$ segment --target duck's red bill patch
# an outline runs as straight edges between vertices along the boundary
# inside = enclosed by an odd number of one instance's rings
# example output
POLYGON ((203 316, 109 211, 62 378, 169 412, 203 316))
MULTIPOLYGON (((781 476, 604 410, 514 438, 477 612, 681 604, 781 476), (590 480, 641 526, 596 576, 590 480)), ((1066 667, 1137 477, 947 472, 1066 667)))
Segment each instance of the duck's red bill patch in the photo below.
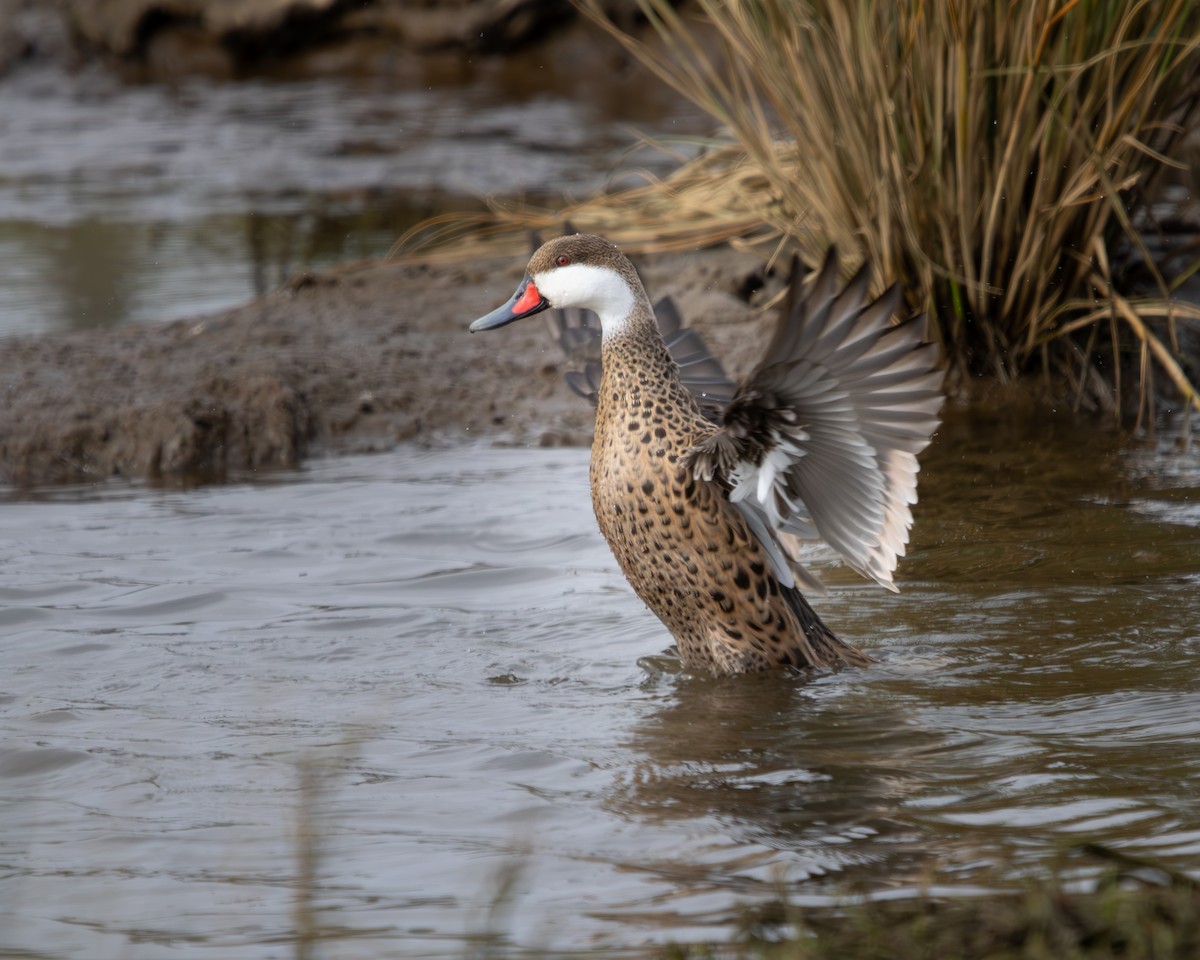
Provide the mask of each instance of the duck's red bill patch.
POLYGON ((537 307, 540 303, 542 298, 533 281, 531 279, 526 285, 520 296, 512 306, 513 313, 519 316, 537 307))

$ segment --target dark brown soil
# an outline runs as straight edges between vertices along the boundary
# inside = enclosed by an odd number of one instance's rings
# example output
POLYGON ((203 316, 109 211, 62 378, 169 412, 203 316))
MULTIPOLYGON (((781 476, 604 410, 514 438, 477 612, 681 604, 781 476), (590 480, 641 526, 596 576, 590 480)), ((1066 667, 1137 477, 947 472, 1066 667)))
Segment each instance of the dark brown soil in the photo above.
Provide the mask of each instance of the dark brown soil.
MULTIPOLYGON (((183 482, 224 478, 232 472, 296 465, 306 454, 383 449, 399 441, 480 438, 506 443, 589 443, 593 411, 564 384, 565 360, 541 316, 478 336, 467 333, 468 323, 508 298, 524 269, 524 250, 510 259, 449 267, 390 262, 361 264, 295 279, 288 289, 216 315, 164 324, 4 341, 0 354, 0 482, 19 485, 104 479, 113 476, 183 482)), ((763 264, 751 255, 726 249, 645 258, 640 264, 652 298, 669 293, 732 371, 744 369, 762 345, 765 316, 742 297, 763 264)))

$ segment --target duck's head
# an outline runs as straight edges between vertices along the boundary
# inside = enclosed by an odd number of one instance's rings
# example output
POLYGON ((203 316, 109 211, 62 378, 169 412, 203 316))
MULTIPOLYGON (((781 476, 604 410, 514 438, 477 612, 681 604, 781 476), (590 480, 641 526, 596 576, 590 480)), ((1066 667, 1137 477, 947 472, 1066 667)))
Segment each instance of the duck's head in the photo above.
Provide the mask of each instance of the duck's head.
POLYGON ((626 322, 639 298, 645 300, 643 288, 631 263, 614 244, 598 236, 577 234, 554 239, 542 245, 530 259, 525 276, 510 299, 505 304, 471 323, 470 332, 492 329, 551 308, 576 307, 591 310, 599 315, 602 328, 606 334, 626 322))

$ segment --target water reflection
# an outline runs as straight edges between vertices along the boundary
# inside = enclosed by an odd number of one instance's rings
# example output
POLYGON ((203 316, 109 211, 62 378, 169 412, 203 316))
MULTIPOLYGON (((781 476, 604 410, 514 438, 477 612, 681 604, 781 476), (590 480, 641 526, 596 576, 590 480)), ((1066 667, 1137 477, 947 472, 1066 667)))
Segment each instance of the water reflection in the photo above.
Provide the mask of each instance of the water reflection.
POLYGON ((0 256, 16 266, 16 282, 5 286, 5 292, 0 295, 0 311, 21 314, 31 310, 52 312, 63 329, 90 328, 106 317, 135 314, 133 295, 138 285, 130 283, 130 275, 137 270, 140 254, 131 248, 127 230, 110 223, 88 219, 75 224, 66 230, 30 225, 0 224, 0 256))
MULTIPOLYGON (((761 869, 747 873, 744 867, 732 872, 744 880, 801 882, 868 866, 872 876, 888 885, 914 881, 917 864, 933 851, 912 843, 911 827, 897 819, 897 809, 922 783, 915 770, 923 753, 937 745, 937 738, 914 724, 912 711, 897 703, 847 705, 842 680, 798 682, 796 677, 773 674, 735 683, 703 677, 686 677, 674 686, 665 704, 638 724, 627 746, 641 757, 608 802, 623 815, 660 821, 710 819, 723 825, 740 842, 769 851, 761 869)), ((730 863, 713 864, 719 874, 729 877, 730 863)))
POLYGON ((11 272, 0 292, 0 335, 102 327, 128 322, 159 322, 216 311, 272 291, 303 270, 386 256, 398 234, 436 212, 473 207, 470 201, 430 196, 413 202, 392 196, 373 201, 363 197, 350 204, 351 212, 340 212, 328 196, 295 201, 299 211, 285 214, 244 213, 205 217, 195 220, 134 223, 88 218, 62 225, 0 222, 0 253, 11 272))
POLYGON ((648 165, 661 174, 677 163, 663 152, 643 151, 633 160, 624 155, 640 138, 626 123, 644 123, 659 137, 707 130, 696 109, 682 107, 674 96, 646 96, 634 77, 615 74, 607 84, 559 81, 563 73, 521 60, 525 78, 517 85, 497 64, 419 76, 406 69, 380 75, 224 83, 193 79, 168 86, 125 85, 97 68, 67 76, 42 67, 18 70, 0 79, 0 251, 12 280, 0 288, 0 335, 172 319, 229 306, 277 285, 296 270, 385 255, 404 231, 433 213, 483 207, 485 197, 555 197, 593 192, 624 172, 648 165))

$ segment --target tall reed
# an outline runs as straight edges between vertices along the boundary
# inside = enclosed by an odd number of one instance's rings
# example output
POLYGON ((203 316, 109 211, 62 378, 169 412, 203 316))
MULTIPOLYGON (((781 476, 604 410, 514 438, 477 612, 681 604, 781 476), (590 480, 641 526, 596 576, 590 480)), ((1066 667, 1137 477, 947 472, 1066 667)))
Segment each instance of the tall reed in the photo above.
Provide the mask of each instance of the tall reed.
POLYGON ((697 0, 678 9, 670 0, 638 0, 663 42, 652 47, 606 21, 596 0, 580 2, 660 77, 727 126, 743 155, 726 170, 751 168, 755 175, 727 180, 730 190, 755 182, 770 194, 770 202, 726 204, 754 208, 778 233, 791 235, 815 261, 828 241, 872 259, 886 277, 906 280, 916 309, 928 310, 951 364, 963 375, 987 372, 1006 379, 1039 365, 1064 372, 1080 386, 1103 381, 1116 408, 1121 400, 1120 356, 1132 346, 1146 400, 1153 359, 1189 405, 1200 411, 1200 397, 1179 361, 1178 323, 1197 324, 1200 310, 1176 300, 1139 234, 1139 216, 1156 176, 1172 162, 1165 154, 1198 103, 1200 8, 1188 0, 697 0), (1148 299, 1122 292, 1120 264, 1141 261, 1158 291, 1148 299))

